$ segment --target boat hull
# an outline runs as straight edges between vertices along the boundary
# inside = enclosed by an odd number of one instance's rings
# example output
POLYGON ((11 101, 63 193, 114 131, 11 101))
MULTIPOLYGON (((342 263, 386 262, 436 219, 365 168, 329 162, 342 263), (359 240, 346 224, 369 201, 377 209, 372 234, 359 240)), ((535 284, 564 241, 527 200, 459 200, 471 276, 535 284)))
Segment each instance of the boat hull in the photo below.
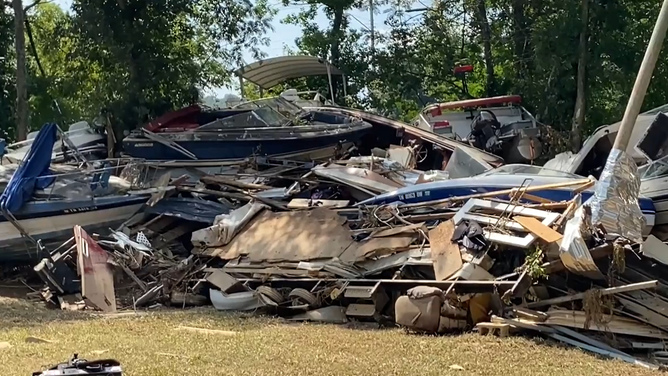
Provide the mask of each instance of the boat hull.
MULTIPOLYGON (((77 202, 58 201, 30 202, 19 212, 13 214, 21 227, 34 238, 41 240, 44 246, 58 244, 72 236, 72 230, 75 225, 80 225, 89 232, 106 232, 111 228, 115 228, 139 210, 146 201, 146 197, 107 197, 77 202)), ((18 229, 3 214, 0 218, 0 263, 25 263, 40 259, 45 255, 39 255, 30 240, 22 237, 18 229)))
MULTIPOLYGON (((519 187, 525 178, 521 176, 515 184, 486 184, 475 178, 454 179, 450 181, 435 183, 420 184, 371 198, 357 205, 378 205, 399 202, 410 204, 443 199, 497 191, 519 187)), ((646 226, 642 233, 647 236, 656 222, 657 210, 652 200, 648 198, 639 198, 639 205, 646 220, 646 226)), ((532 195, 544 198, 556 202, 569 200, 574 197, 573 191, 566 189, 545 189, 547 190, 531 191, 532 195)), ((583 202, 587 200, 595 193, 590 189, 582 192, 582 198, 583 202)), ((499 180, 505 177, 485 177, 499 180)), ((549 179, 549 183, 554 183, 556 179, 549 179)), ((499 196, 508 200, 508 197, 499 196)), ((531 185, 538 185, 541 183, 535 183, 531 185)))
MULTIPOLYGON (((275 138, 253 138, 245 139, 241 137, 230 138, 226 137, 216 137, 206 134, 199 135, 191 132, 187 140, 177 134, 159 135, 174 142, 195 155, 198 160, 239 160, 255 155, 275 157, 301 155, 317 152, 327 152, 329 156, 333 155, 337 146, 342 143, 354 142, 370 131, 371 126, 360 126, 347 130, 342 130, 321 133, 315 136, 304 137, 289 135, 285 137, 276 136, 275 138)), ((180 160, 189 159, 184 154, 173 148, 161 143, 139 136, 129 136, 123 141, 124 153, 132 157, 150 160, 180 160)))

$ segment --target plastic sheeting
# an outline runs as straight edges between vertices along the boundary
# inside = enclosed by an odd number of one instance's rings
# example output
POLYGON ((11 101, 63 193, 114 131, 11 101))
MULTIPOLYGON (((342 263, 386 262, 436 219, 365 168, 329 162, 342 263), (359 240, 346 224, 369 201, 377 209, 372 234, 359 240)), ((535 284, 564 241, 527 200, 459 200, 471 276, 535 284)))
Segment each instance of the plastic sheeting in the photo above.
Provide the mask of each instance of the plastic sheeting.
POLYGON ((190 221, 204 223, 210 225, 214 223, 216 216, 225 213, 229 213, 231 209, 229 206, 216 202, 194 198, 183 198, 169 197, 161 200, 152 207, 146 207, 145 212, 150 214, 171 216, 181 218, 190 221))
POLYGON ((616 234, 638 243, 643 241, 642 235, 646 222, 638 203, 639 192, 641 183, 638 173, 636 164, 630 156, 621 150, 613 149, 609 155, 604 169, 595 187, 595 192, 588 204, 592 210, 592 224, 596 225, 601 224, 607 233, 616 234))
POLYGON ((578 155, 568 151, 563 153, 558 154, 553 158, 546 162, 543 167, 547 169, 572 173, 576 172, 575 171, 577 166, 573 166, 576 160, 578 155))
POLYGON ((35 189, 42 189, 52 184, 55 177, 41 178, 38 177, 49 175, 53 147, 57 139, 57 133, 58 129, 56 123, 50 123, 44 125, 35 138, 23 162, 15 172, 4 191, 0 197, 0 206, 2 210, 11 212, 18 211, 29 200, 30 200, 35 189))
POLYGON ((194 232, 192 234, 191 240, 193 244, 203 244, 209 247, 216 247, 223 246, 229 243, 236 235, 256 214, 264 209, 269 207, 261 203, 253 202, 249 203, 235 210, 228 214, 221 214, 215 218, 214 225, 194 232))

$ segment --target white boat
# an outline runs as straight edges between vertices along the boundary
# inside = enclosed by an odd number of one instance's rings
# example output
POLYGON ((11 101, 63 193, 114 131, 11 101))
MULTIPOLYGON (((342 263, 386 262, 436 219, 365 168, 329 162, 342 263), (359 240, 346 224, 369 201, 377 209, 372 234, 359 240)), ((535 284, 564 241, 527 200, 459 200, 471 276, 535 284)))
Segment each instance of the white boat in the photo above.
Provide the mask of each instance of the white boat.
POLYGON ((474 99, 433 104, 424 108, 411 125, 446 137, 463 141, 483 150, 496 154, 504 158, 507 163, 527 163, 540 157, 542 151, 540 130, 532 114, 521 106, 521 97, 516 95, 474 99))
MULTIPOLYGON (((664 106, 639 115, 636 121, 626 152, 637 163, 641 181, 640 194, 653 200, 656 212, 655 225, 668 225, 668 117, 662 111, 668 111, 668 107, 664 106)), ((591 136, 586 139, 580 151, 576 154, 570 152, 562 153, 546 163, 544 167, 552 169, 585 176, 591 175, 599 178, 613 144, 619 128, 620 122, 598 128, 591 136)))
MULTIPOLYGON (((88 159, 98 159, 107 157, 107 148, 106 144, 107 140, 106 136, 102 133, 95 130, 85 121, 81 121, 70 125, 69 130, 63 133, 77 149, 77 151, 88 159)), ((37 131, 28 133, 26 140, 11 144, 6 147, 5 153, 2 157, 4 162, 15 163, 22 161, 29 150, 36 136, 40 132, 37 131)), ((65 161, 67 152, 62 147, 66 144, 59 134, 59 138, 53 147, 52 154, 52 161, 55 163, 65 161)), ((72 155, 72 150, 68 152, 72 155)))
MULTIPOLYGON (((45 256, 36 252, 38 240, 45 246, 54 241, 66 240, 71 234, 74 225, 79 225, 91 231, 101 232, 118 225, 140 209, 147 199, 147 195, 131 195, 124 192, 129 187, 129 183, 117 185, 110 184, 111 175, 116 166, 108 166, 94 170, 89 168, 70 173, 54 175, 51 171, 51 151, 58 137, 57 126, 53 124, 47 124, 42 128, 27 152, 25 158, 13 174, 0 198, 0 262, 4 264, 24 263, 27 261, 40 259, 45 256)), ((106 160, 98 163, 107 165, 106 160)))

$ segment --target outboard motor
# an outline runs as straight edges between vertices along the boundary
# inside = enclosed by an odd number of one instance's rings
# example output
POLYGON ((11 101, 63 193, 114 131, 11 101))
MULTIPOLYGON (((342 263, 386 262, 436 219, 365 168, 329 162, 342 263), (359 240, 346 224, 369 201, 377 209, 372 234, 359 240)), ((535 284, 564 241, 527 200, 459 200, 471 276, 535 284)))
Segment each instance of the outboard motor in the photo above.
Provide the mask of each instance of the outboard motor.
POLYGON ((88 361, 84 359, 79 359, 78 354, 74 354, 73 358, 66 363, 59 364, 43 372, 39 371, 32 374, 34 376, 39 376, 76 375, 93 375, 116 376, 122 376, 122 370, 119 362, 115 360, 111 359, 92 361, 88 361))
POLYGON ((501 152, 501 145, 498 138, 498 133, 501 127, 501 125, 494 114, 490 111, 482 110, 473 120, 471 127, 471 136, 474 147, 493 153, 501 152))

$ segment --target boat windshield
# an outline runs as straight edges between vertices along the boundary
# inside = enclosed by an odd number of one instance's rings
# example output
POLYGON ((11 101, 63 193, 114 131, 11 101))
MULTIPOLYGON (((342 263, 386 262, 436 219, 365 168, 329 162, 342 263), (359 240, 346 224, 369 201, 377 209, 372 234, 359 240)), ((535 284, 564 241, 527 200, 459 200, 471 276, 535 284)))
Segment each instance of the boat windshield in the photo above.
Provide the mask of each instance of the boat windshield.
POLYGON ((645 112, 642 114, 649 115, 658 115, 658 113, 668 113, 668 104, 664 104, 664 105, 658 107, 645 112))
POLYGON ((210 123, 200 126, 197 130, 211 131, 235 129, 240 128, 252 128, 275 127, 280 127, 288 125, 291 121, 286 117, 277 111, 270 107, 261 107, 250 111, 216 120, 210 123))
POLYGON ((303 111, 300 107, 281 97, 274 97, 270 98, 265 98, 253 101, 245 102, 238 105, 233 108, 247 108, 252 109, 256 108, 269 107, 280 113, 285 116, 290 117, 295 117, 300 115, 303 111))
POLYGON ((661 177, 668 175, 668 156, 665 156, 655 161, 651 161, 648 163, 637 168, 642 181, 646 179, 651 179, 661 177))
POLYGON ((501 175, 513 175, 517 174, 522 175, 535 175, 555 177, 581 179, 582 177, 578 175, 565 172, 542 167, 540 166, 517 164, 509 164, 484 172, 478 176, 501 175))

